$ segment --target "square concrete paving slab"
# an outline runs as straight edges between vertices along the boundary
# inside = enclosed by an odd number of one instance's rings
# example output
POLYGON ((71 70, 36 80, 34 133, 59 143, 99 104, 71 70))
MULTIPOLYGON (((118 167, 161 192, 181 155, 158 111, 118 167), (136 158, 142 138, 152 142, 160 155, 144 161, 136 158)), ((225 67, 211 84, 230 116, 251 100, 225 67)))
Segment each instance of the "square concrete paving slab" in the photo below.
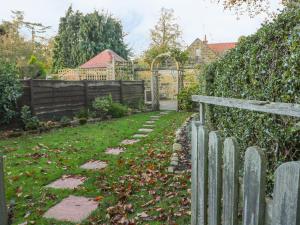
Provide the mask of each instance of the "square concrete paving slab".
POLYGON ((85 177, 70 175, 64 175, 59 179, 53 182, 46 186, 47 188, 64 189, 74 189, 78 187, 79 185, 83 184, 86 179, 85 177))
POLYGON ((144 124, 143 127, 152 128, 156 127, 155 126, 154 124, 144 124))
POLYGON ((147 128, 142 128, 138 130, 139 132, 144 133, 149 133, 153 131, 153 129, 147 128))
POLYGON ((161 117, 158 115, 154 115, 149 117, 153 118, 158 119, 161 117))
POLYGON ((68 196, 70 197, 64 199, 59 203, 53 207, 48 210, 44 215, 43 217, 45 218, 54 219, 60 221, 66 221, 75 223, 79 223, 86 219, 93 211, 97 209, 99 203, 90 198, 81 197, 73 196, 68 196))
POLYGON ((149 136, 146 134, 137 134, 133 135, 133 138, 143 138, 149 136))
POLYGON ((123 152, 124 152, 124 148, 118 147, 114 148, 110 148, 106 149, 106 153, 105 151, 106 154, 118 155, 123 152))
POLYGON ((170 113, 168 111, 164 111, 159 113, 162 115, 166 115, 170 113))
POLYGON ((124 145, 131 145, 140 141, 141 140, 135 139, 126 139, 122 141, 121 144, 124 145))
POLYGON ((144 122, 147 124, 154 124, 156 122, 151 120, 149 121, 144 122))
POLYGON ((109 165, 107 163, 102 161, 96 160, 91 160, 93 161, 89 161, 81 166, 80 167, 80 168, 88 170, 100 170, 105 168, 109 165))

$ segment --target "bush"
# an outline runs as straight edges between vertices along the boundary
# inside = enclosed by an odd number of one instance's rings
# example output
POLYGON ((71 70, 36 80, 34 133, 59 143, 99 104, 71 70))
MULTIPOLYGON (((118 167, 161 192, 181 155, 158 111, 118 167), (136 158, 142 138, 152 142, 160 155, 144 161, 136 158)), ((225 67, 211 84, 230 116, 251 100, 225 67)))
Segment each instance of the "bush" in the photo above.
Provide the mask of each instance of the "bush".
POLYGON ((86 124, 87 122, 87 118, 80 118, 79 120, 79 124, 82 125, 86 124))
POLYGON ((100 98, 101 97, 97 97, 94 101, 92 105, 94 110, 96 110, 96 112, 97 116, 104 117, 107 115, 110 110, 111 107, 113 102, 112 97, 110 94, 109 96, 100 98))
POLYGON ((178 106, 179 110, 189 111, 193 111, 197 106, 197 103, 193 102, 191 98, 192 95, 196 95, 200 94, 200 89, 199 85, 194 85, 189 87, 183 88, 177 96, 178 102, 178 106))
POLYGON ((108 113, 110 115, 114 118, 119 118, 124 116, 127 115, 128 111, 128 108, 125 106, 119 103, 112 103, 108 113))
POLYGON ((39 128, 40 124, 38 118, 36 116, 32 116, 32 114, 30 110, 30 107, 25 105, 25 106, 22 107, 21 112, 21 117, 24 129, 25 130, 34 130, 38 128, 39 128))
POLYGON ((66 126, 71 124, 71 119, 69 117, 65 116, 63 116, 62 118, 61 116, 60 123, 64 126, 66 126))
POLYGON ((79 119, 82 118, 87 118, 85 119, 89 118, 93 118, 95 117, 95 113, 92 111, 88 109, 82 108, 81 108, 79 112, 75 113, 75 117, 79 119))
POLYGON ((0 59, 0 94, 1 92, 0 99, 0 124, 6 124, 10 122, 16 115, 16 106, 17 100, 21 95, 21 88, 20 83, 18 79, 19 72, 14 64, 10 64, 0 59))
MULTIPOLYGON (((210 65, 206 70, 204 74, 206 78, 206 94, 214 96, 269 101, 275 102, 300 103, 300 11, 299 7, 288 7, 271 23, 266 24, 254 35, 241 39, 236 48, 227 53, 222 59, 210 65)), ((255 113, 244 110, 232 109, 225 107, 210 107, 209 114, 213 128, 222 130, 226 136, 235 136, 241 145, 241 149, 245 150, 247 146, 257 145, 266 149, 266 153, 268 158, 269 168, 271 171, 284 161, 299 160, 300 156, 299 147, 300 145, 299 130, 294 129, 296 122, 295 118, 279 116, 263 113, 255 113)))

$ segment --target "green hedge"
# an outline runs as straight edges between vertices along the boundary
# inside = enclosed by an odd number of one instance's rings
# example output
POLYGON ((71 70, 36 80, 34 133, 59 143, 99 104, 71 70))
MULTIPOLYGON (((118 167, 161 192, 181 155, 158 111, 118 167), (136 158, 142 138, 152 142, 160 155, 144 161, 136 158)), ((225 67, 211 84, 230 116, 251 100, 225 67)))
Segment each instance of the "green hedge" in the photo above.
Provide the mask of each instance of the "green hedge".
MULTIPOLYGON (((241 39, 236 48, 227 53, 223 58, 212 64, 207 67, 204 73, 206 80, 205 91, 206 95, 244 99, 260 100, 276 102, 296 103, 300 104, 300 12, 299 7, 288 7, 272 22, 264 24, 255 34, 241 39)), ((211 124, 214 129, 218 129, 224 131, 224 136, 235 136, 238 140, 243 150, 248 146, 257 145, 266 149, 269 165, 269 170, 273 172, 274 168, 284 161, 295 160, 299 160, 300 156, 300 133, 298 121, 294 118, 261 113, 255 113, 243 110, 239 110, 222 107, 209 107, 209 116, 211 124)))

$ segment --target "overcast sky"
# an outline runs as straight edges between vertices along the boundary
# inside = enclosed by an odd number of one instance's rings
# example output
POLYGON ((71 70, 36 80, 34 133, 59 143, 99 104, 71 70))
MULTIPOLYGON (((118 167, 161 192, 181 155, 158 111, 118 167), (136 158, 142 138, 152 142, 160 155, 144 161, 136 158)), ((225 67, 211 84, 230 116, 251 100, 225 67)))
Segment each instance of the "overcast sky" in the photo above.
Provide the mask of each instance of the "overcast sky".
MULTIPOLYGON (((242 35, 248 35, 254 33, 261 25, 264 20, 264 16, 259 16, 253 19, 248 16, 243 16, 238 20, 234 12, 224 11, 222 4, 218 4, 214 3, 210 0, 8 0, 0 0, 0 20, 9 20, 11 17, 11 10, 20 10, 25 12, 25 20, 39 22, 52 27, 49 35, 55 35, 57 31, 60 17, 64 15, 68 7, 72 4, 74 9, 86 13, 95 10, 104 10, 110 12, 121 20, 123 24, 125 33, 128 33, 126 41, 136 55, 139 54, 149 46, 149 29, 154 26, 159 17, 161 7, 169 8, 173 8, 183 31, 183 40, 188 45, 197 37, 203 39, 204 35, 207 35, 209 43, 222 42, 234 42, 242 35)), ((278 8, 278 0, 271 0, 274 9, 278 8)))

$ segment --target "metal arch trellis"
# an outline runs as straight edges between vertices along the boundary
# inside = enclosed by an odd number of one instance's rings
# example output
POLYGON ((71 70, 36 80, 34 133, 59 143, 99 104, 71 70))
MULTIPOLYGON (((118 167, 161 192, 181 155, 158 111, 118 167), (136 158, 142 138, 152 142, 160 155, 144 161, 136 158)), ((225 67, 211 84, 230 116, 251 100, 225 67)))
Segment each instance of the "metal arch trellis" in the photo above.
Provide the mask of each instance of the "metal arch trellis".
POLYGON ((157 65, 158 61, 158 59, 165 57, 167 57, 171 58, 175 61, 176 65, 176 68, 178 76, 178 93, 180 92, 183 87, 183 80, 184 72, 180 64, 171 54, 171 52, 168 52, 160 54, 154 58, 151 64, 151 71, 152 75, 151 80, 151 88, 152 106, 152 110, 157 111, 160 109, 159 100, 159 77, 157 65))

